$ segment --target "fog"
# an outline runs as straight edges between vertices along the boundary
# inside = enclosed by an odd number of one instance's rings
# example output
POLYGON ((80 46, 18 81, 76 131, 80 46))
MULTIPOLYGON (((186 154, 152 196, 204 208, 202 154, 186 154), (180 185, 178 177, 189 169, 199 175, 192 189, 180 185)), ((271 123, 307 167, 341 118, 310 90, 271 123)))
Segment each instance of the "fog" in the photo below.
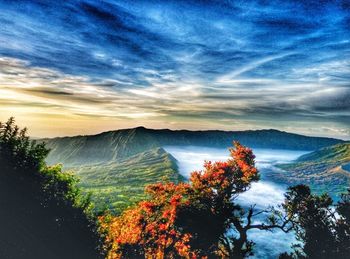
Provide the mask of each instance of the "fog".
MULTIPOLYGON (((263 209, 271 206, 275 206, 282 203, 284 199, 284 194, 287 187, 270 181, 264 177, 264 174, 270 170, 281 170, 274 167, 274 163, 285 163, 294 160, 307 152, 300 151, 283 150, 269 149, 252 149, 256 157, 257 166, 261 175, 261 179, 258 183, 253 183, 250 190, 240 195, 236 201, 243 206, 255 205, 257 209, 263 209)), ((179 173, 188 178, 191 172, 202 169, 204 161, 224 161, 228 159, 230 154, 227 149, 209 148, 204 147, 188 146, 183 147, 175 146, 168 146, 164 149, 177 159, 179 168, 179 173)), ((248 237, 256 243, 254 250, 255 255, 250 258, 278 258, 278 254, 286 251, 290 251, 291 244, 295 242, 293 233, 286 234, 279 230, 275 230, 271 232, 256 230, 251 230, 248 237)), ((263 220, 261 217, 255 220, 263 220)))

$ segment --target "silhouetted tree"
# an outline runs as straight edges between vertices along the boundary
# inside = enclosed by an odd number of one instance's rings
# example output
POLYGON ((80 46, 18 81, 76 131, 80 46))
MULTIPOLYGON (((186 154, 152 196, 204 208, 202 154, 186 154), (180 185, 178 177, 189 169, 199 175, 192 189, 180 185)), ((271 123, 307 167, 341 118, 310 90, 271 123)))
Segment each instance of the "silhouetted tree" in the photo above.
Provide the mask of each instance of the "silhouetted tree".
POLYGON ((45 164, 44 160, 47 155, 49 151, 43 143, 37 144, 35 140, 30 140, 26 134, 27 128, 21 129, 16 125, 13 116, 5 123, 0 122, 0 148, 1 158, 7 161, 7 164, 13 167, 14 169, 23 170, 23 171, 28 170, 32 172, 39 171, 41 167, 45 164))
POLYGON ((350 252, 350 191, 342 196, 341 200, 333 206, 333 200, 326 194, 319 196, 311 194, 310 187, 303 185, 298 185, 289 188, 286 197, 286 201, 283 206, 290 218, 299 243, 294 245, 294 252, 289 255, 285 253, 280 256, 280 258, 328 258, 349 258, 350 252))
POLYGON ((44 161, 49 151, 44 144, 29 139, 26 133, 26 129, 20 129, 15 124, 14 118, 10 118, 6 123, 0 123, 0 200, 2 205, 6 204, 7 208, 2 208, 0 215, 1 229, 1 240, 14 240, 14 244, 20 245, 20 249, 5 247, 0 247, 0 257, 9 258, 45 258, 38 247, 27 245, 36 240, 24 239, 22 246, 17 235, 20 230, 35 226, 31 234, 34 238, 36 230, 38 235, 50 239, 46 244, 56 251, 58 258, 77 258, 77 251, 82 258, 99 258, 99 253, 96 249, 100 241, 100 236, 97 230, 96 219, 92 212, 92 205, 89 196, 82 195, 77 185, 79 181, 70 172, 62 172, 62 165, 47 166, 44 161), (65 240, 70 240, 70 234, 76 235, 73 239, 77 244, 70 244, 65 240), (21 218, 21 222, 12 222, 17 218, 21 218), (76 249, 74 245, 78 246, 78 242, 82 247, 76 249), (5 254, 1 253, 4 248, 5 254))

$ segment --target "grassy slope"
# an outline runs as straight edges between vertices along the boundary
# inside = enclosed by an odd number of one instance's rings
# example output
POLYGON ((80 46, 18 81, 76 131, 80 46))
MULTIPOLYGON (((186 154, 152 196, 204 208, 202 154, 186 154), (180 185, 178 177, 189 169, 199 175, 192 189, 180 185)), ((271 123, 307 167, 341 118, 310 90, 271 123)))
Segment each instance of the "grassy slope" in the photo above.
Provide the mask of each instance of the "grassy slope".
POLYGON ((321 149, 311 153, 303 155, 293 163, 278 166, 287 171, 285 172, 276 173, 273 177, 279 181, 286 182, 290 184, 303 183, 311 185, 314 191, 321 193, 327 190, 334 197, 345 191, 350 185, 350 171, 348 171, 348 167, 350 160, 350 143, 344 143, 321 149))
POLYGON ((136 154, 159 146, 156 141, 148 141, 148 138, 146 134, 140 134, 139 129, 129 129, 131 130, 126 130, 102 133, 97 135, 89 136, 83 136, 69 137, 49 139, 45 140, 47 146, 51 151, 47 159, 48 164, 60 162, 67 166, 77 166, 89 164, 104 163, 128 157, 136 154))
POLYGON ((297 162, 302 163, 335 163, 345 163, 350 161, 350 143, 342 143, 344 144, 339 144, 324 148, 304 155, 299 158, 298 158, 297 162))
POLYGON ((103 163, 69 168, 74 170, 81 180, 81 186, 84 191, 92 193, 92 198, 98 208, 102 208, 106 206, 117 213, 129 205, 138 201, 144 197, 144 187, 148 184, 168 180, 178 182, 184 179, 177 172, 177 167, 175 159, 162 148, 156 148, 130 157, 107 163, 103 163))

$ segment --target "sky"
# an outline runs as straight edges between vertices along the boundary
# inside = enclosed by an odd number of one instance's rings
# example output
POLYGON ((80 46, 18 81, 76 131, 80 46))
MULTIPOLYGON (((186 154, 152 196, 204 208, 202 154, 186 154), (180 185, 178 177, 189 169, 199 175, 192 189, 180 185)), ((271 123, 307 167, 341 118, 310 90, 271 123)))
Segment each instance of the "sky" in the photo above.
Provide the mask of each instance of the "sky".
POLYGON ((328 1, 261 1, 181 1, 111 1, 68 0, 64 1, 0 1, 0 121, 14 115, 19 125, 28 127, 31 135, 37 137, 47 137, 96 133, 109 130, 142 126, 151 128, 244 130, 267 129, 271 128, 313 136, 324 136, 350 139, 350 0, 328 1))

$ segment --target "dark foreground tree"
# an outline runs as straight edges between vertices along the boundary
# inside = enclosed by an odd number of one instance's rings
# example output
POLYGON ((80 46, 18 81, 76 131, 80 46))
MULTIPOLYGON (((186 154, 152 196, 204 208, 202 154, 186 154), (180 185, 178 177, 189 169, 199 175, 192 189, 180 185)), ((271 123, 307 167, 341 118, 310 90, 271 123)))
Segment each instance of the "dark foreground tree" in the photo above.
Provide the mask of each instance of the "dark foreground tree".
POLYGON ((330 259, 328 258, 338 259, 349 258, 350 254, 350 191, 342 196, 341 200, 333 206, 333 200, 326 194, 319 196, 311 194, 310 187, 303 185, 299 185, 294 187, 290 187, 286 195, 286 201, 284 207, 290 218, 299 243, 294 245, 294 252, 291 254, 283 254, 279 258, 307 258, 330 259))
POLYGON ((127 210, 119 218, 108 215, 100 218, 102 228, 106 233, 106 248, 108 252, 108 258, 206 258, 242 258, 252 254, 253 242, 248 239, 247 232, 252 229, 270 230, 276 227, 288 232, 286 220, 283 224, 277 224, 276 217, 271 218, 269 223, 254 224, 253 216, 263 212, 255 212, 253 207, 245 209, 235 202, 239 194, 249 189, 251 183, 259 180, 259 175, 255 165, 254 156, 251 150, 235 142, 235 147, 230 150, 232 158, 225 162, 206 162, 203 171, 192 173, 189 183, 176 184, 172 183, 160 183, 147 186, 146 191, 150 198, 127 210))
POLYGON ((91 211, 91 204, 88 198, 82 196, 77 185, 77 179, 69 173, 63 173, 59 165, 50 167, 46 166, 44 160, 48 152, 43 144, 38 144, 30 140, 26 134, 26 130, 21 130, 14 124, 14 119, 10 118, 6 123, 0 123, 0 224, 1 228, 0 235, 0 258, 17 259, 24 258, 28 259, 55 258, 100 258, 100 254, 96 248, 99 243, 99 236, 96 231, 95 220, 91 211))

